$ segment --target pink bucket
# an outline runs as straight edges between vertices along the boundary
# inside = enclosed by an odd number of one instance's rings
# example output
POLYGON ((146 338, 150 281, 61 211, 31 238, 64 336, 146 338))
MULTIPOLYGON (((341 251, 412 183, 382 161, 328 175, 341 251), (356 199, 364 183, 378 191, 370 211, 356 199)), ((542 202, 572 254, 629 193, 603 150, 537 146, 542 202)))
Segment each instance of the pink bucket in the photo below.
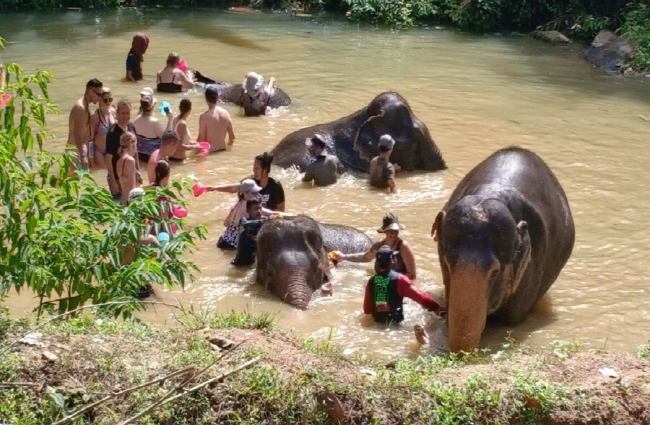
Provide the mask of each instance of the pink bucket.
POLYGON ((205 142, 200 142, 199 145, 201 146, 201 150, 196 154, 199 156, 206 156, 209 154, 210 150, 211 147, 209 143, 204 141, 205 142))
POLYGON ((197 183, 192 186, 193 193, 196 198, 204 193, 205 193, 207 188, 200 183, 197 183))
POLYGON ((176 218, 186 218, 188 213, 187 209, 184 208, 179 206, 174 206, 173 209, 173 213, 176 218))
POLYGON ((186 62, 184 60, 180 60, 178 64, 178 68, 182 71, 184 72, 187 71, 188 68, 186 62))

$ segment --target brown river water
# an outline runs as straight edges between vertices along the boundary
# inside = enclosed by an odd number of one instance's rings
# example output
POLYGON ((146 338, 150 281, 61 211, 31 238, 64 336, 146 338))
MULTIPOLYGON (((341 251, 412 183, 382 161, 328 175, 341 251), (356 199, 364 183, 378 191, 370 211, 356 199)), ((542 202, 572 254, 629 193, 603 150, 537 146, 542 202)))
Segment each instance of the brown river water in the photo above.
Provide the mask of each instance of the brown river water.
MULTIPOLYGON (((216 79, 238 83, 249 69, 272 77, 294 100, 289 107, 260 118, 247 118, 233 105, 225 105, 233 118, 237 141, 230 151, 172 166, 173 179, 192 175, 205 184, 235 183, 252 171, 252 157, 271 148, 288 133, 307 126, 333 120, 359 109, 384 90, 396 90, 408 100, 415 114, 428 126, 450 169, 439 173, 404 173, 398 177, 399 194, 391 196, 369 188, 366 181, 346 174, 336 186, 315 189, 301 184, 298 171, 273 169, 272 174, 284 184, 289 211, 308 214, 321 221, 357 226, 375 239, 382 215, 392 210, 407 227, 400 235, 414 246, 419 271, 416 285, 435 296, 443 292, 436 247, 429 236, 432 221, 462 176, 497 149, 515 144, 533 150, 549 164, 567 193, 576 224, 577 237, 573 254, 558 280, 523 324, 513 328, 489 328, 484 335, 482 346, 498 348, 510 330, 515 339, 535 346, 556 340, 579 341, 589 348, 631 352, 650 338, 650 185, 647 148, 650 141, 650 79, 605 76, 581 59, 578 47, 552 47, 522 35, 469 35, 440 27, 397 31, 362 27, 339 20, 303 20, 279 14, 237 14, 215 11, 138 11, 127 9, 114 12, 64 12, 55 14, 3 15, 0 34, 10 41, 1 58, 6 62, 19 62, 26 70, 51 69, 57 77, 49 92, 62 111, 47 122, 56 137, 46 147, 55 152, 63 152, 69 111, 90 78, 98 78, 112 89, 114 98, 137 100, 141 87, 155 85, 155 72, 163 68, 168 52, 176 51, 192 67, 216 79), (144 62, 145 80, 136 84, 123 81, 125 60, 134 32, 144 30, 151 40, 144 62)), ((278 326, 304 337, 341 344, 345 353, 383 358, 417 354, 412 328, 424 322, 437 341, 444 341, 444 324, 407 300, 405 321, 399 328, 378 328, 362 312, 363 291, 373 265, 345 263, 334 272, 334 298, 315 295, 308 311, 298 311, 278 301, 253 283, 253 271, 241 271, 228 265, 233 255, 214 248, 224 219, 234 201, 234 195, 211 193, 189 200, 189 224, 207 223, 210 234, 189 257, 201 267, 196 282, 183 290, 157 291, 159 300, 221 312, 240 311, 274 314, 278 326)), ((14 315, 25 315, 35 304, 30 294, 12 295, 7 301, 14 315)), ((190 92, 195 108, 188 122, 195 137, 199 115, 206 108, 201 92, 190 92)), ((141 315, 144 320, 172 327, 169 310, 160 308, 141 315)), ((182 94, 157 95, 177 107, 182 94)), ((97 181, 105 182, 105 172, 94 171, 97 181)))

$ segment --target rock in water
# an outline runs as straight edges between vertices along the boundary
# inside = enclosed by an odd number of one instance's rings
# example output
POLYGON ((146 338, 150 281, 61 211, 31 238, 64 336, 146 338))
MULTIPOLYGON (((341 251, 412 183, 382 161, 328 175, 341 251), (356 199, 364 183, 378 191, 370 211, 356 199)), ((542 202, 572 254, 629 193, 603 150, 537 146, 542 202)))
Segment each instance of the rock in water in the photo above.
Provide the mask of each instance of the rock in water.
POLYGON ((620 37, 608 30, 602 30, 596 36, 590 46, 584 49, 583 53, 586 59, 595 66, 604 71, 610 73, 616 73, 624 71, 627 63, 634 49, 633 43, 626 39, 620 37))
POLYGON ((534 38, 540 39, 548 43, 555 44, 568 44, 572 41, 564 35, 558 31, 533 31, 532 34, 534 38))

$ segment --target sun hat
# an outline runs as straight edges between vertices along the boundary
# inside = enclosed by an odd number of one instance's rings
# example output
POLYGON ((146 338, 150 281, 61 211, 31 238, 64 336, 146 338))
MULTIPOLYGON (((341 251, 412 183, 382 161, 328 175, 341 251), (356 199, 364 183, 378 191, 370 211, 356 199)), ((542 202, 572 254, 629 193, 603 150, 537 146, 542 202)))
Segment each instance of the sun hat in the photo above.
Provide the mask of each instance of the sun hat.
POLYGON ((263 188, 256 184, 256 182, 252 179, 246 179, 241 182, 239 191, 240 193, 244 193, 249 192, 256 193, 260 192, 263 188))
POLYGON ((254 72, 248 72, 243 83, 244 88, 247 93, 252 96, 257 95, 262 88, 264 82, 264 78, 260 75, 254 72))
POLYGON ((376 231, 379 233, 383 233, 387 230, 401 230, 406 227, 399 223, 398 217, 391 213, 389 213, 384 216, 382 226, 376 231))
POLYGON ((149 87, 144 87, 140 93, 141 97, 141 100, 149 101, 152 105, 153 104, 157 103, 157 99, 155 98, 153 89, 149 87))
POLYGON ((314 134, 311 138, 306 139, 305 143, 307 147, 311 148, 315 146, 325 149, 327 147, 327 143, 322 135, 318 134, 314 134))
POLYGON ((385 134, 380 137, 378 145, 381 147, 382 146, 392 149, 394 147, 395 143, 394 139, 389 135, 385 134))

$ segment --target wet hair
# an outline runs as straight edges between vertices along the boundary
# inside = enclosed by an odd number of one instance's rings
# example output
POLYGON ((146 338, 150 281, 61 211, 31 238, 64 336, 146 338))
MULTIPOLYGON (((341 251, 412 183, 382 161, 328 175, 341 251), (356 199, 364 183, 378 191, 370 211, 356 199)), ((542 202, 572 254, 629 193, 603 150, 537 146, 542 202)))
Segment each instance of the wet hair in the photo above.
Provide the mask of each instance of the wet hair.
POLYGON ((174 143, 180 141, 180 137, 179 136, 175 131, 171 130, 166 130, 168 131, 165 131, 161 138, 162 144, 167 144, 174 143))
POLYGON ((117 106, 118 111, 120 108, 127 107, 130 109, 131 109, 131 103, 126 99, 122 99, 118 101, 117 106))
POLYGON ((96 78, 92 78, 94 79, 89 80, 86 85, 86 89, 100 89, 103 87, 103 83, 97 79, 96 78))
POLYGON ((205 98, 207 102, 212 103, 217 103, 219 95, 217 90, 213 87, 208 87, 205 92, 205 98))
POLYGON ((140 112, 143 113, 151 113, 153 109, 153 103, 147 100, 142 100, 141 98, 140 103, 140 112))
POLYGON ((179 107, 180 115, 184 117, 188 113, 191 111, 192 107, 192 103, 190 99, 186 98, 185 98, 180 101, 179 107))
POLYGON ((381 153, 385 153, 391 151, 389 150, 393 149, 386 146, 379 146, 379 150, 381 153))
POLYGON ((251 210, 254 206, 261 205, 261 201, 258 199, 251 199, 246 202, 246 210, 251 210))
POLYGON ((163 179, 164 179, 170 175, 170 167, 168 162, 164 160, 161 160, 156 163, 155 172, 155 181, 154 186, 160 186, 163 179))
POLYGON ((264 153, 255 157, 255 160, 259 162, 263 170, 267 170, 269 173, 271 169, 271 165, 273 161, 273 156, 269 154, 265 151, 264 153))
POLYGON ((174 53, 170 53, 167 58, 166 63, 169 66, 173 66, 179 63, 180 62, 180 58, 178 54, 173 52, 174 53))
POLYGON ((136 136, 133 132, 127 131, 121 135, 120 140, 120 145, 118 151, 118 155, 121 156, 129 146, 133 143, 137 143, 137 138, 136 136))

